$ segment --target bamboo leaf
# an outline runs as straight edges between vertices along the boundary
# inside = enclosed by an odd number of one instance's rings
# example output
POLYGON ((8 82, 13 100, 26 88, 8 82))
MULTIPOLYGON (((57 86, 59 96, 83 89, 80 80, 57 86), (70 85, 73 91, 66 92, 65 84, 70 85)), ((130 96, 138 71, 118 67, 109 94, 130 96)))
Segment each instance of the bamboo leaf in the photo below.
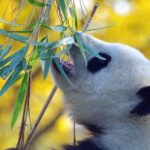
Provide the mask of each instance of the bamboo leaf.
POLYGON ((0 61, 8 54, 11 48, 11 46, 8 46, 6 47, 1 50, 0 51, 1 51, 0 56, 0 61))
POLYGON ((89 45, 83 45, 86 50, 92 55, 95 57, 99 58, 101 60, 105 60, 105 58, 100 56, 97 51, 94 50, 89 47, 87 46, 89 45))
POLYGON ((48 4, 34 0, 26 0, 33 5, 41 7, 46 7, 44 6, 48 4))
POLYGON ((86 53, 85 55, 85 50, 81 41, 77 32, 76 34, 75 32, 74 37, 75 38, 77 43, 79 47, 79 49, 86 64, 87 64, 86 53))
POLYGON ((23 36, 13 33, 8 32, 4 30, 0 29, 0 34, 1 34, 8 37, 18 41, 21 42, 25 43, 28 39, 28 37, 23 36))
POLYGON ((34 31, 32 30, 24 30, 20 31, 7 31, 10 33, 32 33, 34 31))
POLYGON ((67 30, 67 27, 60 25, 59 25, 53 27, 45 25, 47 24, 42 24, 42 26, 48 29, 59 32, 63 32, 67 30))
POLYGON ((69 8, 69 12, 70 12, 72 18, 73 18, 76 30, 78 27, 78 20, 75 6, 73 6, 69 8))
POLYGON ((49 56, 49 59, 47 60, 45 60, 44 64, 45 62, 44 67, 44 72, 43 70, 44 74, 44 78, 45 80, 47 76, 49 71, 51 61, 52 55, 52 50, 48 50, 47 53, 46 57, 48 58, 49 56))
POLYGON ((53 58, 53 60, 60 72, 67 81, 73 86, 74 86, 70 80, 69 79, 67 75, 61 65, 59 61, 59 58, 53 58))
POLYGON ((85 32, 92 31, 99 30, 107 28, 114 27, 114 25, 110 25, 112 26, 107 26, 96 28, 91 29, 87 29, 85 32))
POLYGON ((85 57, 84 59, 86 60, 85 50, 87 51, 92 55, 100 59, 101 60, 105 60, 105 58, 101 57, 98 53, 98 52, 92 49, 87 45, 89 44, 84 45, 86 44, 83 44, 83 43, 80 39, 77 32, 76 34, 75 32, 75 38, 78 44, 80 49, 83 56, 84 57, 85 57))
POLYGON ((27 76, 29 76, 27 72, 24 76, 24 78, 22 80, 18 94, 14 108, 14 109, 11 121, 11 130, 13 128, 21 111, 21 110, 24 100, 28 85, 28 81, 29 77, 27 76))
POLYGON ((19 53, 16 54, 18 55, 15 55, 9 64, 0 69, 0 77, 4 78, 4 79, 8 77, 8 76, 20 63, 23 59, 29 47, 27 44, 26 46, 22 48, 19 52, 19 53))
POLYGON ((17 53, 20 53, 20 51, 18 51, 14 53, 10 56, 2 60, 0 60, 0 69, 2 67, 10 61, 15 57, 19 54, 17 53))
POLYGON ((0 18, 0 22, 2 22, 2 23, 14 26, 21 26, 21 25, 11 22, 4 20, 0 18))
MULTIPOLYGON (((29 65, 33 68, 35 64, 40 56, 40 54, 45 48, 45 46, 38 45, 31 56, 30 62, 29 65)), ((48 37, 44 37, 43 40, 42 38, 40 42, 43 43, 47 43, 48 41, 48 37)))
POLYGON ((60 7, 62 12, 65 19, 66 21, 67 19, 67 9, 66 5, 65 0, 58 0, 59 4, 60 7))
POLYGON ((32 43, 33 45, 38 46, 46 46, 42 49, 48 50, 46 49, 53 49, 64 45, 73 44, 74 42, 74 38, 72 37, 67 37, 63 39, 55 42, 50 42, 52 43, 48 42, 36 42, 36 41, 32 43))
POLYGON ((22 65, 19 65, 10 76, 0 91, 0 96, 1 96, 7 91, 10 86, 11 88, 11 85, 15 83, 17 80, 21 71, 22 71, 22 65))
POLYGON ((74 15, 75 24, 76 30, 78 27, 78 18, 76 10, 76 7, 74 3, 73 9, 74 15))
POLYGON ((73 44, 74 42, 74 38, 72 37, 67 37, 63 39, 55 42, 53 42, 47 45, 47 48, 50 49, 56 48, 61 46, 64 45, 73 44))

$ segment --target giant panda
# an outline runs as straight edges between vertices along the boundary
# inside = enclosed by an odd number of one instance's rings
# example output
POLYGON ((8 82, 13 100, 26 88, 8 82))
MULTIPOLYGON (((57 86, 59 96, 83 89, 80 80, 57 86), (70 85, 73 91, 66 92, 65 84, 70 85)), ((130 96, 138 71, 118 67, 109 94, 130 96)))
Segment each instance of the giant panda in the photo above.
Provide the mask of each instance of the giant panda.
POLYGON ((68 77, 72 84, 67 81, 60 72, 53 60, 52 63, 51 70, 55 83, 63 91, 65 105, 76 122, 85 126, 93 133, 93 137, 80 142, 75 146, 65 146, 65 150, 150 150, 150 63, 148 59, 143 56, 143 54, 134 48, 122 44, 105 42, 85 33, 79 32, 77 33, 85 49, 87 47, 97 52, 103 59, 99 59, 90 53, 86 53, 87 63, 86 65, 78 47, 74 45, 69 52, 73 61, 73 65, 68 62, 63 62, 62 65, 68 77))

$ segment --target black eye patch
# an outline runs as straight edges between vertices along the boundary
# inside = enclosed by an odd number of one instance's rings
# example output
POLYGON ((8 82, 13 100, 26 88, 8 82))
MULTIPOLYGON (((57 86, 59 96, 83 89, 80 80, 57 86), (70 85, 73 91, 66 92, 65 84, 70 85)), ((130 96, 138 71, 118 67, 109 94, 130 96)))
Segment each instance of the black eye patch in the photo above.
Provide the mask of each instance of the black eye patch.
POLYGON ((106 59, 104 60, 102 60, 96 57, 94 57, 88 61, 87 67, 88 71, 92 72, 90 73, 95 73, 100 70, 104 68, 108 65, 111 60, 111 57, 108 55, 104 53, 99 53, 100 56, 106 59))

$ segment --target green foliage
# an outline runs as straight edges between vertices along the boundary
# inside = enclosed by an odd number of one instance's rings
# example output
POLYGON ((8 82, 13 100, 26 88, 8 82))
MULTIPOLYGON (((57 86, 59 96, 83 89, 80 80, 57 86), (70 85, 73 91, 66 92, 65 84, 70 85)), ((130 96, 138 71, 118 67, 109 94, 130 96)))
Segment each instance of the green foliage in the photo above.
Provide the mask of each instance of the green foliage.
POLYGON ((19 26, 21 25, 11 22, 9 22, 0 18, 0 22, 10 25, 15 26, 19 26))
POLYGON ((28 73, 26 73, 23 78, 21 83, 17 98, 16 97, 16 102, 14 107, 14 111, 12 117, 11 124, 11 128, 13 128, 16 121, 18 117, 21 110, 22 104, 23 106, 23 101, 25 97, 27 89, 29 76, 28 73))
POLYGON ((20 50, 14 54, 13 53, 13 57, 11 56, 5 59, 3 61, 4 67, 3 65, 0 69, 0 77, 4 78, 4 79, 8 77, 12 71, 16 69, 16 67, 17 69, 19 65, 23 65, 20 63, 22 63, 24 59, 23 59, 29 47, 28 45, 24 47, 20 50), (5 65, 4 62, 10 63, 6 65, 5 65), (9 58, 11 57, 10 61, 8 62, 9 59, 8 58, 9 58))
POLYGON ((75 35, 74 33, 74 38, 75 38, 80 49, 80 51, 86 64, 87 64, 86 56, 85 51, 85 50, 81 41, 80 40, 78 33, 76 33, 75 35))
POLYGON ((46 58, 50 58, 46 60, 45 59, 44 69, 43 74, 44 72, 44 78, 45 80, 47 76, 49 71, 51 61, 52 57, 51 59, 52 55, 52 51, 51 53, 52 50, 48 50, 46 54, 46 58))
POLYGON ((27 43, 26 42, 28 39, 28 37, 22 36, 14 33, 8 32, 4 30, 0 29, 0 34, 1 34, 8 37, 23 43, 27 43))
POLYGON ((4 48, 0 50, 0 63, 2 59, 9 53, 11 46, 8 46, 4 47, 4 48))
POLYGON ((64 20, 67 21, 67 9, 66 5, 65 0, 58 0, 59 5, 63 15, 64 16, 64 20))
POLYGON ((59 61, 59 58, 56 57, 56 59, 54 56, 53 60, 59 70, 66 80, 73 86, 72 82, 70 81, 63 68, 59 61))
MULTIPOLYGON (((40 60, 43 64, 43 74, 45 80, 47 76, 50 68, 51 61, 55 61, 54 62, 66 80, 71 84, 72 84, 68 78, 65 71, 60 63, 60 59, 61 55, 68 53, 73 44, 77 41, 76 45, 80 48, 81 54, 86 64, 86 51, 87 51, 99 57, 96 53, 84 46, 80 40, 76 31, 78 27, 78 19, 75 5, 73 0, 56 0, 58 1, 48 0, 46 3, 34 0, 27 0, 31 5, 38 6, 41 11, 39 18, 32 23, 28 25, 22 30, 12 30, 8 31, 0 29, 0 34, 6 37, 11 39, 11 42, 7 45, 0 45, 0 77, 6 81, 3 86, 0 90, 0 97, 16 82, 21 79, 22 80, 14 108, 14 112, 13 112, 11 124, 11 128, 13 128, 20 113, 28 88, 29 73, 35 68, 35 64, 40 60), (41 27, 45 29, 49 32, 53 31, 54 32, 60 33, 60 38, 56 41, 49 41, 47 35, 39 41, 38 35, 41 27), (52 26, 48 25, 48 20, 51 15, 50 11, 52 6, 53 5, 57 5, 56 9, 56 13, 59 14, 60 21, 59 25, 54 25, 52 26), (17 41, 24 44, 25 46, 18 50, 13 53, 9 53, 12 48, 13 39, 17 41), (27 36, 22 35, 27 33, 27 36), (70 22, 68 18, 72 19, 70 22), (55 53, 56 50, 59 53, 55 53)), ((0 21, 9 25, 18 27, 24 25, 19 25, 13 22, 13 23, 0 19, 0 21)))
POLYGON ((67 27, 60 25, 59 25, 52 27, 45 25, 47 24, 42 24, 42 26, 48 29, 59 32, 63 32, 67 30, 67 27))
POLYGON ((21 73, 22 69, 22 65, 20 64, 13 72, 8 79, 0 91, 0 96, 2 96, 8 89, 10 87, 17 81, 17 78, 18 80, 20 76, 18 75, 21 73))
POLYGON ((45 7, 45 5, 48 5, 42 2, 39 2, 35 0, 26 0, 33 5, 40 7, 45 7))

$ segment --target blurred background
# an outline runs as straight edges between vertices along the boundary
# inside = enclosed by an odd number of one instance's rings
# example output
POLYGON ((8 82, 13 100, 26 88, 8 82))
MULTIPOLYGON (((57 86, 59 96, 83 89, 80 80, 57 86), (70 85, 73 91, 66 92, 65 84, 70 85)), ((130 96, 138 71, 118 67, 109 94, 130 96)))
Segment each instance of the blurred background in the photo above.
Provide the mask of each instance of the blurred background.
MULTIPOLYGON (((91 11, 95 2, 99 3, 100 6, 97 11, 89 27, 90 29, 95 28, 101 27, 103 29, 87 32, 98 38, 104 40, 111 42, 117 42, 127 44, 137 48, 149 58, 150 58, 150 2, 142 0, 83 0, 74 0, 77 8, 79 22, 79 26, 78 30, 81 30, 85 20, 91 11)), ((35 136, 34 143, 31 149, 39 150, 45 150, 52 149, 61 150, 61 144, 73 143, 73 135, 72 124, 71 120, 66 113, 63 113, 63 107, 62 94, 58 89, 55 95, 39 126, 35 136)), ((10 127, 11 118, 16 97, 19 86, 19 83, 17 83, 7 91, 7 92, 4 96, 0 97, 0 150, 2 150, 11 147, 15 147, 18 137, 20 125, 21 115, 12 131, 10 127)), ((9 22, 15 21, 18 24, 25 24, 34 22, 40 13, 40 9, 26 2, 22 5, 20 4, 20 0, 0 0, 0 18, 9 22)), ((42 71, 38 62, 33 73, 31 87, 31 119, 32 123, 34 123, 41 109, 51 90, 53 86, 51 75, 49 75, 45 81, 43 78, 42 71)), ((77 129, 77 139, 82 139, 87 136, 85 131, 79 126, 77 129)), ((50 18, 51 25, 58 23, 58 17, 56 17, 56 12, 54 12, 54 8, 52 8, 52 12, 50 18)), ((4 29, 8 30, 12 28, 10 25, 0 21, 0 29, 4 29)), ((49 32, 49 40, 54 40, 58 38, 57 32, 49 32)), ((13 42, 13 50, 17 49, 22 46, 19 42, 13 42)), ((6 43, 8 39, 5 37, 0 35, 0 44, 6 43)), ((43 28, 40 33, 40 38, 42 38, 46 32, 43 28)), ((4 81, 0 78, 0 87, 3 85, 4 81)))

